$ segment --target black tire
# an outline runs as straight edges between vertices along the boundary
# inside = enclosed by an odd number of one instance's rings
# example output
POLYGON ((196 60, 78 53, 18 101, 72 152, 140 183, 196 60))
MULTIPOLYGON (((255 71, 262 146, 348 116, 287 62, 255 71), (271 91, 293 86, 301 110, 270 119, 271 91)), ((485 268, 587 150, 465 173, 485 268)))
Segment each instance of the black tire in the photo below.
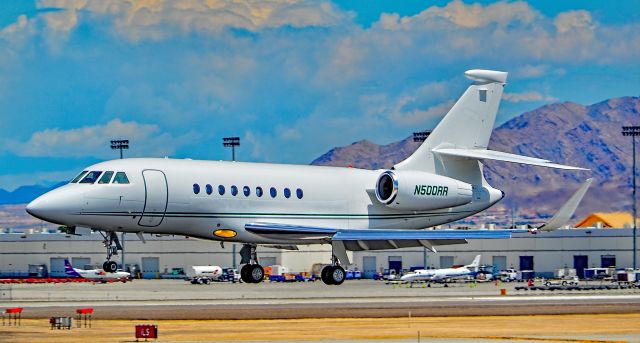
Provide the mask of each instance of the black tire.
POLYGON ((117 271, 117 263, 114 261, 107 261, 103 263, 103 269, 105 272, 109 272, 112 273, 117 271))
POLYGON ((257 264, 254 265, 251 265, 251 269, 250 267, 248 274, 248 278, 252 281, 249 282, 254 283, 259 283, 263 281, 264 277, 264 268, 257 264))
POLYGON ((331 269, 331 274, 330 272, 329 277, 334 285, 339 285, 343 283, 346 279, 346 273, 344 269, 340 266, 333 266, 331 269))
POLYGON ((249 270, 251 267, 251 265, 247 264, 241 268, 240 277, 241 275, 241 280, 246 283, 251 283, 250 277, 249 274, 249 270))
POLYGON ((326 266, 322 269, 321 274, 321 279, 325 284, 329 285, 333 285, 333 283, 329 276, 332 270, 332 266, 326 266))

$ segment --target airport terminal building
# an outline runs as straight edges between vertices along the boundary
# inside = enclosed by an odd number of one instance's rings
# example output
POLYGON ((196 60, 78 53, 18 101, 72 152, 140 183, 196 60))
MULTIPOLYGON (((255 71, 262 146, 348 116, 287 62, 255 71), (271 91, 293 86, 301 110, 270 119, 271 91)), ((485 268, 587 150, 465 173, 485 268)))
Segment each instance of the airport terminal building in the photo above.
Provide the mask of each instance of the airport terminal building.
MULTIPOLYGON (((413 267, 445 268, 453 265, 470 263, 475 255, 482 255, 481 264, 493 265, 496 270, 511 268, 519 270, 534 270, 538 276, 551 276, 557 268, 574 268, 580 276, 584 268, 609 267, 627 268, 632 266, 633 229, 614 229, 580 228, 533 234, 529 233, 514 234, 511 239, 470 240, 468 244, 444 246, 437 247, 437 254, 422 248, 411 248, 392 250, 350 252, 351 269, 361 270, 367 278, 386 269, 407 270, 413 267)), ((69 259, 74 266, 81 268, 90 265, 101 265, 105 258, 105 249, 102 244, 102 237, 97 233, 81 236, 68 235, 57 233, 2 233, 0 237, 0 277, 25 276, 37 266, 45 266, 50 277, 64 276, 64 259, 69 259)), ((227 243, 223 246, 218 242, 175 236, 158 236, 145 235, 146 244, 141 241, 135 235, 128 234, 125 241, 124 265, 136 265, 144 278, 158 278, 176 268, 184 268, 194 265, 217 265, 228 268, 240 262, 239 251, 241 246, 227 243)), ((299 246, 299 250, 285 250, 263 247, 258 248, 260 262, 263 266, 282 265, 292 272, 310 272, 315 263, 330 263, 331 245, 299 246)), ((114 257, 120 263, 122 255, 114 257)))

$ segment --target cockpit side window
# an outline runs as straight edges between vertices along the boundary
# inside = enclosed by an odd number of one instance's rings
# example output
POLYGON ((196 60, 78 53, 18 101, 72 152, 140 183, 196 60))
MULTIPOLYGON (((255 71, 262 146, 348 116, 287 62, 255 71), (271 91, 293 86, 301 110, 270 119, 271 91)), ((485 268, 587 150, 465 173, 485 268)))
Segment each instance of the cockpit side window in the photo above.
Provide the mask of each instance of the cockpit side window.
POLYGON ((128 178, 125 172, 117 172, 112 182, 114 184, 128 184, 130 183, 128 178))
POLYGON ((106 171, 102 176, 98 182, 100 184, 107 184, 111 181, 111 177, 112 177, 114 172, 112 171, 106 171))
POLYGON ((86 176, 79 182, 81 183, 85 183, 92 184, 96 182, 96 181, 102 173, 102 171, 90 171, 90 172, 86 174, 86 176))
POLYGON ((85 176, 85 175, 88 171, 84 170, 86 171, 83 171, 74 178, 70 183, 77 183, 81 178, 85 176))

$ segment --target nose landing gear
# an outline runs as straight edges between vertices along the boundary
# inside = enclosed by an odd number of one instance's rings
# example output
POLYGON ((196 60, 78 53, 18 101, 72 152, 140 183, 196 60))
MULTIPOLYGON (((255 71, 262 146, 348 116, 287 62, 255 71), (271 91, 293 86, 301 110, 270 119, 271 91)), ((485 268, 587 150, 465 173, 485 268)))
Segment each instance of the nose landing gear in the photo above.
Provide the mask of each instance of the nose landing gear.
POLYGON ((241 259, 241 264, 245 264, 241 269, 240 273, 242 281, 248 283, 259 283, 263 281, 264 275, 264 271, 263 267, 259 265, 256 251, 257 245, 255 244, 244 244, 240 251, 241 259))
POLYGON ((118 255, 118 250, 122 250, 122 247, 115 232, 109 231, 107 232, 99 231, 103 238, 104 238, 103 243, 106 248, 106 260, 103 264, 103 270, 106 272, 110 272, 112 273, 117 271, 118 263, 110 260, 113 255, 118 255))

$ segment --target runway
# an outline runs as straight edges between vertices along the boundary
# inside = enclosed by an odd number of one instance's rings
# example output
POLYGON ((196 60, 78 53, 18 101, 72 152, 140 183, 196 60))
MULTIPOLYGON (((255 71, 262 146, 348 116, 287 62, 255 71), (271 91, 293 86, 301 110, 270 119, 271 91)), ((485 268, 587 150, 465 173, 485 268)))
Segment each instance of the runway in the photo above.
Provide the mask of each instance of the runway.
POLYGON ((0 307, 25 307, 24 318, 44 318, 83 307, 92 307, 96 309, 95 317, 99 319, 200 319, 283 319, 306 318, 360 318, 448 316, 556 314, 611 314, 640 313, 640 290, 630 289, 579 292, 573 291, 557 292, 541 291, 531 292, 514 290, 517 284, 457 284, 446 287, 435 285, 429 288, 424 286, 388 285, 378 281, 364 280, 347 282, 340 286, 328 286, 321 283, 280 283, 244 284, 216 283, 209 285, 193 285, 181 280, 136 280, 130 283, 92 284, 57 284, 13 285, 5 299, 0 299, 0 307), (503 287, 508 295, 498 295, 503 287))

